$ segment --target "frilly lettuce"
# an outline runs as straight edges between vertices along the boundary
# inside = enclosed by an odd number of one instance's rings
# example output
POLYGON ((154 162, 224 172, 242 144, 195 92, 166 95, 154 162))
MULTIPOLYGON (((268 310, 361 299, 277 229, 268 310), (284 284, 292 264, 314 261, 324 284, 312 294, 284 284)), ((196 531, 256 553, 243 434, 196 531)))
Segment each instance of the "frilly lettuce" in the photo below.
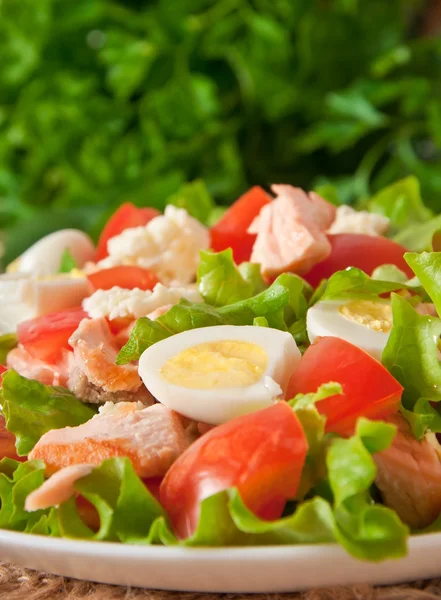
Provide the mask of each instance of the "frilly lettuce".
POLYGON ((397 273, 393 272, 394 279, 390 281, 383 279, 383 276, 390 275, 390 270, 386 271, 377 272, 376 278, 370 277, 363 271, 355 267, 351 267, 345 270, 339 271, 333 274, 325 284, 323 282, 321 296, 315 300, 325 301, 349 299, 376 299, 382 294, 388 293, 409 287, 407 281, 397 281, 397 273))
POLYGON ((408 409, 412 408, 417 400, 422 397, 437 401, 441 401, 441 389, 439 385, 441 378, 441 367, 438 357, 438 347, 437 342, 441 333, 441 320, 433 317, 420 315, 406 300, 395 293, 392 297, 393 325, 388 341, 382 356, 382 362, 391 373, 404 387, 403 400, 404 406, 408 409))
POLYGON ((404 258, 414 272, 416 276, 433 302, 439 315, 441 315, 441 252, 424 252, 420 253, 406 253, 404 258))
POLYGON ((184 208, 191 215, 203 223, 208 224, 211 218, 212 213, 216 209, 216 205, 203 180, 196 180, 192 182, 183 184, 176 193, 170 196, 167 200, 167 204, 172 204, 180 208, 184 208))
POLYGON ((368 203, 368 207, 371 212, 379 213, 389 218, 392 231, 404 228, 412 224, 426 222, 432 217, 432 212, 424 204, 421 197, 420 186, 418 179, 413 176, 409 176, 394 183, 384 188, 374 195, 368 203))
POLYGON ((394 240, 402 245, 410 251, 419 252, 432 249, 432 245, 434 236, 441 228, 441 215, 438 215, 424 223, 413 224, 407 227, 395 235, 394 240))
POLYGON ((62 387, 47 386, 37 381, 31 380, 21 376, 13 370, 9 370, 3 377, 1 393, 1 401, 6 422, 7 429, 15 434, 17 452, 19 456, 27 455, 44 433, 50 430, 79 425, 93 417, 96 413, 95 409, 81 402, 66 389, 62 387))
POLYGON ((5 457, 0 463, 0 498, 1 502, 0 513, 0 527, 17 531, 25 531, 31 533, 38 533, 46 535, 56 535, 58 531, 54 510, 37 511, 30 514, 24 510, 24 504, 26 497, 44 482, 44 463, 40 461, 30 461, 22 463, 5 457))
POLYGON ((156 542, 156 536, 154 524, 159 517, 164 516, 164 511, 135 472, 129 459, 120 457, 106 460, 89 474, 75 483, 74 487, 77 492, 94 506, 99 516, 100 525, 97 531, 90 529, 82 520, 74 497, 61 505, 57 512, 59 531, 62 536, 70 538, 118 541, 125 543, 149 544, 156 542))
POLYGON ((143 351, 155 343, 172 335, 185 331, 202 327, 221 325, 253 325, 255 318, 264 317, 270 327, 291 332, 298 341, 302 340, 306 334, 303 323, 299 328, 298 322, 304 323, 308 303, 307 298, 311 292, 310 286, 301 278, 292 274, 283 274, 278 277, 271 286, 262 292, 250 298, 215 308, 208 304, 193 304, 183 300, 154 321, 146 317, 139 319, 132 331, 129 340, 119 353, 117 359, 117 364, 122 364, 139 359, 143 351))
MULTIPOLYGON (((248 279, 245 278, 234 263, 232 249, 227 249, 222 252, 216 253, 205 251, 201 251, 200 256, 200 262, 197 275, 198 288, 201 295, 207 303, 213 306, 222 306, 250 298, 261 290, 256 290, 253 280, 256 274, 252 271, 247 271, 248 279)), ((258 265, 255 266, 259 269, 258 265)))

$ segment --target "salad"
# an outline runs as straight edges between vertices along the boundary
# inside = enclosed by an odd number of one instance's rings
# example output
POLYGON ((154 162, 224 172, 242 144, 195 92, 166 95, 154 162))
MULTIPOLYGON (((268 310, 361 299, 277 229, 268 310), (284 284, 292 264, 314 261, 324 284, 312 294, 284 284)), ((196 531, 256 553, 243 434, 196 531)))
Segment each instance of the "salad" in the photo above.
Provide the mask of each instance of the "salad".
POLYGON ((411 176, 383 190, 359 207, 337 206, 316 193, 285 185, 272 185, 271 193, 254 186, 216 219, 188 198, 166 207, 164 213, 126 203, 107 221, 97 245, 81 230, 61 230, 40 240, 12 263, 0 277, 0 361, 1 368, 0 473, 0 527, 35 534, 136 544, 207 546, 338 543, 355 557, 374 561, 405 556, 409 533, 441 530, 441 414, 438 403, 441 399, 441 255, 438 251, 440 220, 423 205, 417 180, 411 176))

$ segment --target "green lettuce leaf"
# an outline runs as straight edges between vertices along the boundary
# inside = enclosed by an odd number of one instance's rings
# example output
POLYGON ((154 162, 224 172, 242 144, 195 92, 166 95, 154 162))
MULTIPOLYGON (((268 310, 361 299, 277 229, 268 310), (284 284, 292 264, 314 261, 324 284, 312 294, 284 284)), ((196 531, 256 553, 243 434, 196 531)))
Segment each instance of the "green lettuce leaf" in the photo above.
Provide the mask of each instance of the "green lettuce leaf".
POLYGON ((432 249, 432 241, 434 236, 441 228, 441 215, 439 215, 424 223, 414 224, 407 227, 395 235, 393 239, 410 251, 415 252, 420 252, 432 249))
POLYGON ((0 463, 0 528, 49 535, 56 535, 56 528, 52 518, 54 513, 49 510, 42 510, 29 513, 23 508, 26 497, 43 483, 45 464, 41 461, 29 461, 22 463, 5 457, 0 463))
POLYGON ((164 516, 164 511, 135 472, 130 460, 125 457, 119 457, 106 460, 88 475, 76 482, 74 488, 96 508, 100 519, 100 526, 98 531, 93 531, 82 521, 75 502, 73 498, 60 506, 57 512, 59 529, 62 536, 67 538, 119 541, 124 543, 149 544, 157 541, 155 521, 164 516))
POLYGON ((405 284, 408 282, 408 278, 406 274, 402 271, 395 265, 391 264, 386 264, 378 267, 372 272, 371 279, 376 280, 393 282, 401 284, 405 284))
POLYGON ((423 252, 421 253, 406 253, 404 257, 406 261, 409 265, 433 302, 439 315, 441 315, 441 252, 423 252))
POLYGON ((249 534, 248 544, 268 544, 272 545, 281 544, 306 544, 327 543, 336 541, 335 530, 335 522, 332 508, 326 500, 320 497, 316 497, 300 504, 293 514, 275 521, 265 521, 257 517, 245 506, 236 490, 229 490, 230 502, 229 508, 231 516, 239 531, 249 534))
POLYGON ((437 433, 441 432, 441 416, 438 407, 440 405, 432 406, 430 399, 424 398, 419 398, 411 410, 407 410, 404 406, 400 406, 400 411, 408 422, 411 428, 413 434, 416 439, 421 440, 425 435, 429 431, 433 433, 437 433))
POLYGON ((46 386, 41 383, 21 376, 13 370, 9 370, 3 377, 2 388, 2 403, 7 429, 16 435, 16 446, 18 455, 23 456, 28 454, 44 433, 53 429, 58 429, 68 426, 76 426, 88 421, 97 412, 89 406, 81 402, 66 389, 62 387, 46 386))
POLYGON ((331 396, 337 395, 342 393, 342 386, 338 383, 330 382, 320 386, 316 392, 305 394, 299 394, 293 399, 289 401, 290 406, 292 407, 301 423, 308 442, 308 451, 305 462, 299 487, 296 498, 301 499, 325 476, 326 470, 325 460, 326 448, 326 440, 325 433, 326 417, 317 410, 316 403, 331 396))
MULTIPOLYGON (((305 321, 308 305, 306 297, 310 292, 310 287, 304 280, 294 274, 281 274, 270 287, 255 296, 241 301, 216 308, 206 304, 192 304, 187 301, 183 300, 153 322, 145 316, 138 320, 136 325, 132 331, 129 340, 119 353, 117 359, 117 364, 122 364, 139 359, 143 351, 155 343, 172 335, 185 331, 202 327, 221 325, 253 325, 255 317, 265 317, 270 327, 285 331, 295 332, 298 321, 305 321)), ((302 329, 299 336, 305 335, 302 329)))
POLYGON ((372 278, 358 268, 351 267, 345 270, 334 273, 328 280, 320 299, 321 301, 325 301, 357 298, 358 299, 376 299, 379 295, 407 287, 403 282, 391 281, 386 281, 372 278))
POLYGON ((438 340, 441 334, 441 319, 419 315, 407 301, 398 295, 392 294, 393 326, 386 346, 382 355, 382 361, 390 373, 404 386, 403 404, 406 409, 411 410, 418 398, 429 398, 433 401, 437 402, 441 400, 441 389, 439 383, 441 379, 441 367, 438 357, 438 340))
POLYGON ((78 267, 77 263, 75 259, 72 255, 68 248, 65 249, 62 255, 59 268, 58 273, 62 274, 65 273, 70 273, 74 269, 78 267))
POLYGON ((262 292, 269 287, 263 278, 261 272, 259 263, 242 262, 238 267, 239 272, 244 280, 252 285, 253 293, 252 295, 256 295, 262 292))
POLYGON ((18 344, 18 339, 16 333, 5 334, 0 336, 0 365, 5 365, 8 353, 18 344))
POLYGON ((255 317, 253 321, 253 325, 256 326, 265 327, 269 327, 269 325, 267 319, 264 317, 255 317))
POLYGON ((254 295, 254 285, 249 281, 245 280, 234 263, 232 249, 227 249, 222 252, 217 253, 201 251, 200 256, 200 263, 198 269, 197 276, 198 288, 201 295, 207 303, 216 307, 234 303, 249 298, 254 295))
POLYGON ((404 556, 406 552, 406 542, 408 535, 408 529, 401 521, 394 511, 382 505, 373 503, 369 490, 375 479, 376 467, 371 453, 387 449, 395 436, 395 426, 385 423, 359 419, 355 435, 348 439, 333 439, 326 457, 329 483, 334 497, 334 513, 336 525, 336 537, 349 553, 358 558, 379 561, 387 558, 404 556))
POLYGON ((420 186, 418 179, 413 176, 409 176, 394 183, 384 188, 374 195, 368 203, 368 209, 372 212, 381 214, 389 218, 392 231, 400 230, 415 223, 423 223, 429 220, 432 216, 432 211, 425 207, 421 197, 420 186))
POLYGON ((180 208, 184 208, 189 214, 205 224, 207 224, 212 214, 216 207, 214 201, 203 180, 196 180, 189 183, 183 184, 176 193, 168 197, 166 204, 172 204, 180 208))

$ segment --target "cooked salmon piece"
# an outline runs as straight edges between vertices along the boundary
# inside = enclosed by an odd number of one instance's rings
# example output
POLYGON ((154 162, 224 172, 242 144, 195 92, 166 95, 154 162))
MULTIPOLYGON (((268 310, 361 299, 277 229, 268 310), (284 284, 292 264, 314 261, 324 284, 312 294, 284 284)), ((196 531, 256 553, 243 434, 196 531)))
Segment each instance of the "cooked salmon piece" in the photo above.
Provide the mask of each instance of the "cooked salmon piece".
POLYGON ((103 407, 102 412, 80 426, 48 431, 43 435, 29 455, 29 459, 42 459, 45 463, 49 474, 70 465, 87 464, 99 465, 104 459, 121 456, 129 457, 139 476, 143 478, 163 476, 175 460, 189 445, 191 440, 179 415, 163 405, 159 404, 146 408, 140 403, 122 403, 114 405, 109 403, 103 407))
POLYGON ((144 406, 149 406, 155 403, 155 399, 147 389, 143 383, 140 388, 134 392, 126 391, 118 391, 112 392, 106 391, 90 382, 78 366, 74 363, 71 367, 69 377, 67 384, 68 389, 80 400, 87 403, 104 405, 107 402, 117 403, 124 402, 141 402, 144 406))
POLYGON ((318 195, 312 192, 308 194, 299 188, 288 185, 275 185, 271 187, 277 196, 274 201, 264 206, 258 215, 250 225, 248 233, 258 234, 252 250, 251 262, 261 263, 262 274, 266 277, 273 277, 287 271, 299 274, 305 274, 317 263, 327 258, 331 251, 331 245, 325 233, 328 228, 335 218, 336 208, 318 195))
POLYGON ((122 366, 116 365, 116 358, 119 351, 118 343, 112 334, 106 319, 84 319, 69 340, 69 343, 73 349, 76 364, 90 383, 107 392, 135 392, 141 387, 142 383, 135 365, 126 365, 122 366))
POLYGON ((38 488, 29 494, 25 501, 25 510, 30 512, 57 506, 68 500, 74 493, 74 485, 76 481, 90 474, 94 467, 90 465, 74 465, 63 468, 48 479, 38 488))
POLYGON ((427 438, 420 441, 415 439, 407 422, 401 415, 395 415, 387 420, 397 426, 398 430, 395 438, 390 448, 373 456, 377 466, 376 484, 380 491, 385 504, 396 511, 400 518, 413 529, 421 529, 431 524, 437 517, 441 511, 441 463, 435 444, 430 443, 427 438))
POLYGON ((438 313, 437 312, 434 304, 425 302, 426 303, 419 303, 419 304, 415 306, 415 310, 421 315, 425 316, 429 316, 438 317, 438 313))
POLYGON ((156 309, 147 315, 150 320, 154 320, 161 316, 167 312, 171 309, 173 305, 171 304, 167 304, 162 306, 161 306, 156 309))
POLYGON ((7 366, 13 369, 25 378, 36 380, 46 385, 65 386, 68 378, 68 358, 72 353, 66 350, 63 360, 55 365, 46 363, 32 356, 23 347, 19 346, 9 352, 7 356, 7 366))

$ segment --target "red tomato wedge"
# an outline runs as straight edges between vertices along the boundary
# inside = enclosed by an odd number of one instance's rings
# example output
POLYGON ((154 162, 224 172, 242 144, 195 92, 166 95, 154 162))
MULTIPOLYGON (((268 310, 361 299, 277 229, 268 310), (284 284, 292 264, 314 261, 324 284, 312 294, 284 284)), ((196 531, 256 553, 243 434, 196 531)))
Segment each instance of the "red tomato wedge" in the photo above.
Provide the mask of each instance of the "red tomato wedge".
POLYGON ((17 329, 17 333, 19 342, 29 353, 33 357, 46 362, 54 364, 60 360, 63 349, 70 349, 68 342, 70 337, 78 327, 81 321, 89 315, 79 307, 77 307, 49 314, 22 322, 17 329))
POLYGON ((238 264, 245 261, 249 261, 254 243, 256 239, 256 235, 248 234, 247 229, 263 207, 267 204, 272 201, 271 196, 266 193, 264 189, 258 186, 254 186, 237 200, 226 212, 217 224, 211 228, 211 246, 214 251, 218 252, 231 247, 233 251, 234 260, 238 264))
POLYGON ((21 461, 26 461, 26 457, 19 457, 16 452, 15 441, 16 439, 14 434, 7 430, 6 425, 5 418, 0 415, 0 460, 6 457, 14 460, 21 461))
POLYGON ((118 235, 126 229, 145 225, 153 219, 161 214, 157 209, 149 207, 145 208, 139 208, 131 203, 123 203, 110 218, 104 227, 98 242, 96 257, 97 262, 108 256, 107 243, 109 239, 118 235))
POLYGON ((7 367, 4 367, 6 366, 0 364, 0 387, 1 385, 1 376, 7 371, 7 367))
POLYGON ((273 406, 232 420, 209 431, 187 449, 170 468, 160 487, 160 502, 168 513, 175 532, 182 539, 194 534, 199 518, 201 501, 215 493, 236 486, 245 504, 261 518, 272 519, 280 517, 287 499, 295 497, 307 451, 307 441, 301 425, 293 411, 287 403, 281 402, 273 406))
POLYGON ((108 290, 116 286, 126 289, 131 289, 138 288, 142 290, 152 290, 159 281, 157 277, 153 272, 143 268, 135 266, 117 266, 92 273, 87 276, 89 281, 95 290, 108 290))
POLYGON ((390 374, 383 365, 359 348, 342 339, 334 337, 321 337, 308 348, 291 378, 288 388, 287 397, 292 399, 296 394, 315 392, 320 385, 333 381, 342 384, 343 394, 330 397, 320 401, 316 404, 318 411, 327 417, 326 430, 344 435, 352 435, 357 418, 365 417, 379 420, 397 412, 403 390, 402 386, 390 374))
POLYGON ((369 275, 378 267, 385 264, 394 264, 411 278, 413 273, 403 256, 407 250, 392 240, 379 236, 372 236, 361 234, 337 234, 328 236, 331 243, 332 249, 328 258, 315 266, 304 278, 315 288, 322 279, 328 278, 334 273, 352 266, 361 269, 369 275))

